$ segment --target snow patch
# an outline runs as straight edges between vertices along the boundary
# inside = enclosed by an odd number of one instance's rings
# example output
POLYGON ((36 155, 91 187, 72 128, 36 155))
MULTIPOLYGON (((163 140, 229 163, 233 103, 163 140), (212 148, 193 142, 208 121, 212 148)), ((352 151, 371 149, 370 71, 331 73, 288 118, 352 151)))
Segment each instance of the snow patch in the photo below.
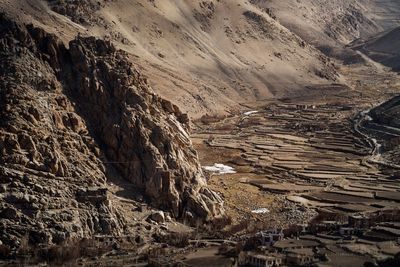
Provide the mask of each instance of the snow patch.
POLYGON ((373 118, 371 116, 367 115, 365 115, 365 120, 369 121, 373 121, 373 118))
POLYGON ((379 150, 382 146, 382 145, 378 143, 377 139, 373 138, 371 138, 371 139, 375 146, 378 151, 376 152, 379 152, 379 150))
POLYGON ((246 116, 248 116, 252 114, 258 113, 258 111, 250 111, 242 113, 246 116))
POLYGON ((361 111, 360 115, 361 114, 363 116, 367 115, 371 110, 372 109, 366 109, 368 110, 361 111))
POLYGON ((212 166, 203 166, 203 170, 204 169, 208 171, 213 172, 217 174, 229 174, 236 173, 236 172, 233 167, 228 166, 223 164, 216 163, 212 166))
POLYGON ((269 209, 265 208, 259 208, 251 211, 253 212, 251 213, 260 214, 268 213, 270 212, 269 209))

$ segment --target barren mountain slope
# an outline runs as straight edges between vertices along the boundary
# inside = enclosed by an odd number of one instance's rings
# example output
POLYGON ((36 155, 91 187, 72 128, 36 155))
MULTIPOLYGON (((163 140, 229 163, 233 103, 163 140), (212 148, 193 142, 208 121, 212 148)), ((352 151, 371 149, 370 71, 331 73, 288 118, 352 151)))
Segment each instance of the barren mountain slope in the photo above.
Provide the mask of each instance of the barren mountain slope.
POLYGON ((280 23, 300 36, 307 41, 316 46, 326 53, 338 57, 343 57, 351 55, 351 51, 342 48, 343 44, 347 44, 359 38, 365 38, 385 30, 394 28, 400 24, 400 2, 395 0, 357 0, 353 1, 341 0, 334 0, 330 1, 320 0, 291 1, 265 0, 251 0, 250 2, 262 8, 266 9, 278 19, 280 23))
POLYGON ((329 62, 314 49, 273 20, 269 15, 241 0, 228 1, 156 1, 152 4, 148 1, 136 1, 135 5, 131 1, 121 0, 112 3, 100 11, 111 29, 111 33, 121 33, 127 44, 122 48, 141 58, 148 74, 160 89, 159 93, 168 98, 181 104, 183 109, 194 116, 207 112, 222 111, 235 103, 275 96, 283 96, 300 89, 305 85, 332 82, 336 80, 336 74, 329 62))
POLYGON ((400 25, 400 1, 394 0, 363 0, 368 7, 367 12, 368 16, 374 21, 382 28, 385 30, 392 29, 400 25))
MULTIPOLYGON (((218 195, 208 189, 196 154, 188 135, 188 118, 174 105, 156 95, 139 72, 127 61, 125 53, 116 50, 112 44, 92 37, 78 38, 70 42, 68 50, 54 35, 48 34, 41 29, 17 24, 0 15, 0 217, 0 244, 15 248, 20 247, 25 237, 32 244, 58 244, 70 239, 91 237, 96 234, 117 235, 127 234, 128 225, 133 218, 128 216, 118 208, 118 197, 106 192, 116 177, 120 177, 135 188, 153 206, 169 212, 175 218, 210 220, 223 214, 222 201, 218 195)), ((132 199, 136 196, 133 191, 127 191, 128 198, 132 199)))
MULTIPOLYGON (((103 2, 88 13, 71 14, 65 6, 60 6, 59 1, 50 1, 51 8, 72 18, 87 29, 82 34, 91 34, 110 39, 118 44, 118 47, 128 51, 150 79, 158 93, 177 104, 192 117, 199 117, 205 113, 224 112, 236 106, 238 102, 250 101, 269 97, 284 96, 302 91, 306 85, 327 84, 339 81, 339 77, 331 62, 317 50, 286 29, 262 10, 244 0, 196 1, 192 0, 138 1, 119 0, 103 2)), ((48 27, 54 20, 61 21, 60 15, 53 15, 52 19, 47 21, 39 16, 37 20, 48 27)), ((72 32, 58 31, 66 40, 72 32)), ((84 11, 88 2, 76 1, 84 11)), ((43 10, 49 15, 49 10, 43 10)))
POLYGON ((400 126, 400 97, 396 96, 389 100, 374 108, 369 112, 370 120, 366 123, 365 127, 374 137, 380 145, 378 150, 381 160, 391 163, 397 164, 398 167, 400 163, 400 144, 399 140, 400 126))
POLYGON ((355 43, 351 45, 353 49, 359 50, 375 61, 382 63, 382 64, 391 68, 395 71, 400 71, 400 27, 394 29, 380 34, 371 38, 366 41, 361 39, 356 41, 355 43))
MULTIPOLYGON (((353 135, 353 122, 347 119, 360 108, 373 103, 390 93, 391 80, 375 74, 388 70, 375 62, 371 72, 349 75, 354 91, 341 84, 347 81, 337 71, 336 61, 322 54, 337 49, 341 52, 345 44, 363 36, 355 45, 371 57, 388 65, 399 62, 399 28, 371 37, 370 35, 398 25, 396 0, 299 0, 295 1, 257 0, 1 0, 0 8, 0 254, 26 253, 26 245, 46 248, 88 238, 102 238, 101 244, 109 243, 107 237, 129 239, 131 248, 150 249, 159 257, 158 245, 177 252, 168 242, 190 242, 182 233, 192 231, 195 245, 216 244, 203 239, 203 221, 208 223, 207 239, 220 237, 227 232, 211 231, 229 221, 223 203, 231 216, 232 236, 235 227, 256 230, 252 225, 241 224, 241 219, 257 218, 255 226, 265 219, 273 228, 291 223, 304 223, 316 214, 275 194, 269 199, 249 181, 254 177, 268 178, 267 184, 276 179, 277 185, 286 180, 294 187, 297 179, 306 189, 312 182, 324 192, 344 186, 342 176, 360 176, 380 183, 380 172, 369 173, 366 158, 372 145, 353 135), (234 179, 211 174, 208 181, 218 193, 210 189, 190 137, 190 119, 209 114, 226 114, 239 108, 241 103, 251 110, 228 117, 211 118, 215 123, 197 123, 198 134, 195 145, 202 149, 208 161, 235 165, 234 179), (252 101, 275 97, 283 99, 263 101, 264 109, 252 101), (178 240, 168 240, 173 231, 178 240), (191 229, 182 222, 198 226, 191 229), (263 215, 257 213, 260 209, 268 211, 263 215), (3 10, 11 19, 2 15, 3 10)), ((400 102, 395 99, 371 111, 369 121, 396 133, 390 142, 398 144, 398 130, 390 127, 399 127, 400 102)), ((344 72, 356 67, 343 65, 344 72)))
POLYGON ((315 44, 320 45, 325 43, 330 44, 339 42, 343 43, 347 43, 365 33, 377 30, 378 26, 364 16, 365 10, 359 0, 355 1, 337 0, 329 1, 317 0, 295 1, 280 1, 252 0, 251 2, 261 7, 268 8, 274 14, 275 14, 281 23, 300 35, 305 37, 309 41, 315 44))

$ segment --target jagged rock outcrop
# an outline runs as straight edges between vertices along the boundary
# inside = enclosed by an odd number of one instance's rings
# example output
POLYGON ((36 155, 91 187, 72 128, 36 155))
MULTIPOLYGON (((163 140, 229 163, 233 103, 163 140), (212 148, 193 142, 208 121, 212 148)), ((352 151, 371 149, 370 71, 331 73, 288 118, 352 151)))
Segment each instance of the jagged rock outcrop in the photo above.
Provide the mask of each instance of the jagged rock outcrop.
POLYGON ((69 0, 65 1, 55 0, 48 0, 49 4, 53 11, 67 16, 71 18, 74 22, 88 25, 96 23, 102 23, 101 19, 93 15, 93 13, 99 10, 103 5, 104 7, 105 2, 109 2, 113 0, 84 0, 86 1, 78 0, 69 0))
POLYGON ((0 181, 2 189, 0 195, 0 239, 2 243, 11 247, 19 247, 26 239, 33 244, 46 243, 61 243, 70 238, 80 238, 94 234, 122 234, 122 227, 118 212, 110 206, 103 191, 96 199, 83 199, 76 196, 81 191, 91 190, 104 188, 106 179, 104 166, 98 157, 100 149, 90 135, 83 119, 77 114, 73 103, 63 94, 63 85, 56 79, 55 72, 47 61, 55 63, 57 59, 52 56, 65 49, 53 36, 45 35, 39 42, 35 41, 24 26, 17 25, 1 16, 0 21, 0 137, 0 181), (44 54, 39 50, 46 45, 53 54, 44 54))
POLYGON ((201 170, 196 151, 192 147, 188 132, 189 127, 187 115, 180 112, 177 106, 157 96, 147 84, 146 80, 126 61, 122 52, 116 52, 114 47, 108 42, 91 38, 81 38, 71 42, 69 51, 70 69, 65 71, 64 79, 69 86, 71 95, 76 99, 80 100, 78 104, 82 114, 90 125, 94 135, 98 138, 103 147, 108 160, 112 161, 123 177, 145 191, 147 195, 155 206, 172 211, 174 217, 181 217, 187 209, 195 212, 197 216, 206 217, 210 214, 214 216, 220 213, 220 208, 213 204, 220 201, 219 197, 205 187, 206 182, 201 170))
POLYGON ((95 234, 122 235, 127 218, 110 203, 107 181, 111 168, 142 191, 152 206, 170 211, 176 219, 194 215, 197 219, 208 220, 223 214, 222 199, 206 187, 206 182, 188 134, 189 126, 188 117, 180 112, 176 106, 154 94, 144 78, 126 59, 126 55, 116 50, 112 44, 95 38, 78 38, 70 42, 68 50, 54 35, 48 34, 41 29, 17 24, 0 15, 0 217, 0 241, 12 247, 19 247, 25 238, 34 243, 61 243, 67 239, 87 237, 95 234))

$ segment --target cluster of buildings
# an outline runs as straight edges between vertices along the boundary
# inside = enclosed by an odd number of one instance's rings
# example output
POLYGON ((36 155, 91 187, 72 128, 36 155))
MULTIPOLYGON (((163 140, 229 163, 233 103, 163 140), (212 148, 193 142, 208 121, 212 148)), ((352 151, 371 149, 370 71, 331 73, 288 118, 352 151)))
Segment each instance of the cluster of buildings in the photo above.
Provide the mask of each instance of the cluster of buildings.
MULTIPOLYGON (((279 240, 264 243, 264 246, 260 246, 250 251, 241 251, 238 257, 238 262, 239 266, 269 267, 276 266, 308 266, 313 263, 319 261, 324 255, 318 252, 318 248, 321 243, 311 240, 297 239, 283 239, 283 236, 279 235, 279 240)), ((274 230, 270 231, 273 236, 274 234, 274 230)))
POLYGON ((392 210, 390 211, 383 211, 367 214, 361 214, 348 216, 347 222, 331 220, 314 222, 307 225, 297 225, 284 231, 280 230, 262 231, 247 239, 246 244, 238 257, 238 266, 245 266, 261 267, 284 266, 317 266, 324 263, 331 262, 336 260, 334 256, 337 251, 350 257, 354 253, 354 257, 367 261, 372 260, 367 251, 365 257, 352 251, 344 249, 348 246, 363 246, 370 247, 375 245, 378 252, 383 243, 391 248, 382 252, 381 255, 391 256, 387 253, 400 253, 400 210, 392 210))

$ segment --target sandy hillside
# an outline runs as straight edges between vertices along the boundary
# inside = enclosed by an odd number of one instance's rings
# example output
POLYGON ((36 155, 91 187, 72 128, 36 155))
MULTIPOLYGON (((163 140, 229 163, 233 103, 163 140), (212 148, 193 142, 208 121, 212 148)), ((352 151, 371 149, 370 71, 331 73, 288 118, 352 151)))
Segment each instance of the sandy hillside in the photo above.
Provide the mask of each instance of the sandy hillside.
MULTIPOLYGON (((67 10, 65 17, 51 11, 44 2, 36 0, 11 2, 5 8, 12 12, 22 9, 26 15, 21 18, 57 32, 65 40, 70 39, 78 30, 85 34, 99 36, 114 41, 118 46, 131 54, 132 61, 142 69, 157 92, 164 97, 174 102, 195 118, 207 113, 225 113, 238 107, 237 103, 290 95, 303 91, 305 86, 316 84, 328 84, 342 81, 331 62, 317 50, 272 18, 268 12, 243 0, 199 1, 190 0, 140 1, 123 0, 102 2, 97 8, 82 9, 84 15, 72 22, 67 17, 71 17, 67 10)), ((60 1, 49 1, 53 11, 60 1)))
POLYGON ((333 44, 338 42, 347 43, 353 40, 363 34, 377 30, 378 26, 371 20, 365 16, 365 9, 360 0, 354 1, 339 0, 327 1, 316 0, 298 1, 280 1, 274 0, 270 1, 260 0, 252 0, 251 2, 256 5, 262 7, 267 8, 278 18, 281 23, 314 44, 319 45, 333 44))
POLYGON ((244 1, 203 1, 199 6, 198 1, 156 1, 154 6, 149 3, 132 7, 131 1, 116 1, 101 12, 108 22, 117 22, 113 29, 122 33, 128 40, 127 45, 123 45, 124 49, 139 56, 149 75, 155 83, 155 87, 160 93, 168 98, 186 104, 182 107, 192 114, 225 109, 232 102, 239 102, 276 96, 282 96, 299 90, 305 85, 317 83, 329 83, 336 80, 336 76, 327 59, 279 24, 266 13, 244 1), (132 8, 136 14, 124 14, 123 10, 132 8))
POLYGON ((354 52, 343 47, 359 38, 368 38, 382 31, 390 29, 400 24, 400 2, 392 0, 360 0, 354 1, 336 0, 332 1, 312 0, 303 1, 253 0, 210 0, 206 1, 184 0, 127 0, 77 1, 6 0, 0 4, 2 9, 26 22, 32 22, 50 32, 54 32, 65 41, 71 40, 79 31, 82 35, 93 35, 113 41, 118 47, 128 52, 133 63, 149 77, 149 81, 157 93, 178 105, 193 118, 198 118, 205 114, 225 114, 237 109, 240 103, 271 98, 307 93, 310 85, 325 85, 335 83, 344 83, 345 79, 338 74, 332 62, 313 46, 325 53, 351 62, 362 59, 354 52))
POLYGON ((400 2, 393 0, 358 0, 354 1, 340 0, 325 1, 323 0, 309 0, 303 1, 253 0, 249 1, 258 7, 266 9, 277 18, 280 23, 329 55, 336 57, 343 58, 354 56, 349 50, 343 48, 343 46, 359 38, 367 38, 380 32, 387 30, 392 29, 400 24, 400 2))
POLYGON ((396 28, 400 23, 400 1, 394 0, 369 0, 365 3, 370 4, 370 5, 367 11, 368 12, 368 16, 384 29, 386 30, 396 28))

